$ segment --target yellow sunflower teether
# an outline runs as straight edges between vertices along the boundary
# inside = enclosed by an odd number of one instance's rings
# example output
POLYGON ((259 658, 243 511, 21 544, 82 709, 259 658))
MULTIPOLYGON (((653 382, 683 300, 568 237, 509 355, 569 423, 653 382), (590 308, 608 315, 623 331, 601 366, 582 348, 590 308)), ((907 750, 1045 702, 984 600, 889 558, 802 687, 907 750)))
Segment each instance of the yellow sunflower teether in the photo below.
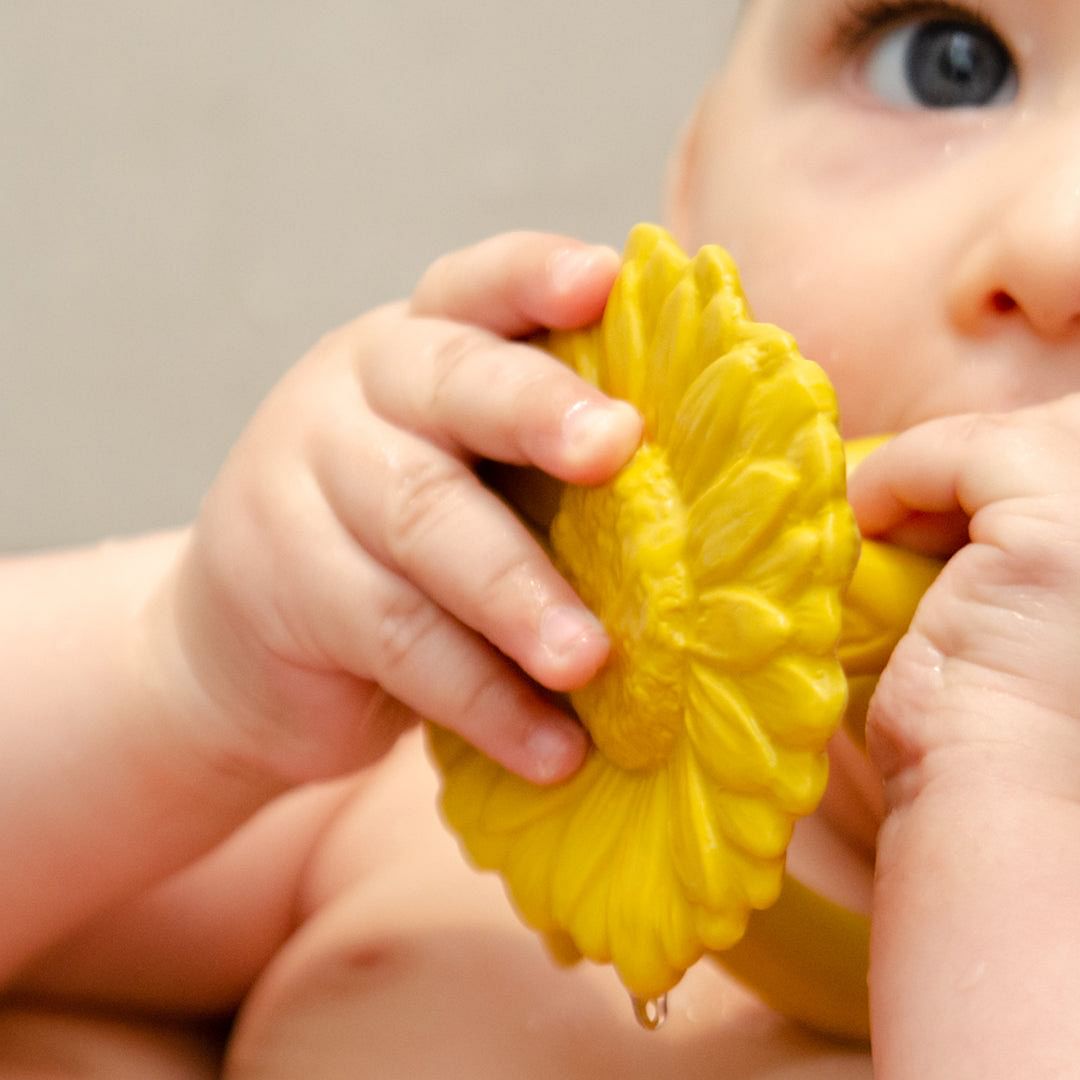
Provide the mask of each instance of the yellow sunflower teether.
MULTIPOLYGON (((639 225, 628 240, 624 263, 601 323, 590 330, 550 334, 538 342, 608 393, 631 401, 645 417, 645 439, 616 479, 598 488, 567 487, 549 535, 557 563, 610 632, 613 654, 601 674, 570 698, 595 745, 580 773, 554 788, 536 787, 507 772, 449 732, 432 729, 431 742, 444 776, 442 810, 478 866, 499 870, 523 919, 544 934, 557 955, 610 963, 638 1002, 659 999, 705 951, 728 951, 742 939, 752 912, 772 907, 781 895, 785 855, 795 819, 815 809, 827 777, 825 746, 844 713, 848 690, 837 654, 843 593, 855 566, 860 541, 845 495, 844 462, 832 390, 821 369, 801 356, 789 334, 751 320, 732 261, 721 249, 707 246, 691 260, 657 227, 639 225)), ((780 912, 797 923, 814 898, 786 889, 780 912)))
MULTIPOLYGON (((779 1012, 821 1031, 849 1038, 869 1038, 868 972, 869 950, 869 921, 863 914, 851 911, 808 888, 788 874, 776 905, 753 913, 743 938, 731 948, 712 957, 779 1012)), ((873 540, 863 540, 855 573, 844 595, 838 654, 848 681, 848 701, 843 723, 856 744, 863 745, 867 706, 880 674, 912 618, 920 598, 942 568, 940 561, 873 540)), ((869 438, 844 444, 849 472, 884 438, 869 438)))

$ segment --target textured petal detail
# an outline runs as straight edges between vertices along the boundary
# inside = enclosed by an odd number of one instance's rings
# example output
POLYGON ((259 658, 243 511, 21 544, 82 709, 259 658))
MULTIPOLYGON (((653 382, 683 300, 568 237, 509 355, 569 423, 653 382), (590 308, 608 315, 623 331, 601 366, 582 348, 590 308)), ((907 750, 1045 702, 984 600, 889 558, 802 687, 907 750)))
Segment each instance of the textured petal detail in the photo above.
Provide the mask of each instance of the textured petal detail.
POLYGON ((671 295, 681 283, 689 280, 687 273, 690 260, 667 234, 649 234, 645 231, 635 230, 630 237, 629 252, 631 262, 635 261, 635 250, 639 236, 644 239, 642 251, 647 247, 649 251, 647 258, 640 259, 643 267, 637 301, 646 338, 650 340, 655 338, 662 311, 671 295))
POLYGON ((800 356, 789 334, 752 321, 730 255, 708 247, 689 260, 661 229, 635 228, 600 326, 534 338, 601 390, 634 403, 646 418, 643 444, 613 482, 594 488, 567 488, 550 528, 550 542, 559 567, 608 628, 613 654, 601 673, 571 698, 593 738, 594 749, 579 774, 557 788, 533 788, 449 735, 432 734, 433 749, 444 775, 443 812, 476 863, 500 871, 523 918, 543 933, 562 956, 613 963, 626 986, 642 997, 668 990, 705 949, 727 949, 743 935, 750 912, 777 900, 794 819, 815 807, 827 777, 826 743, 844 711, 845 685, 836 656, 841 596, 855 563, 859 537, 844 497, 844 467, 833 392, 819 368, 800 356))
POLYGON ((701 333, 700 299, 693 281, 684 279, 670 293, 661 311, 646 370, 641 407, 645 423, 646 438, 657 440, 661 429, 670 430, 673 406, 677 405, 686 389, 700 373, 703 367, 697 344, 701 333))
POLYGON ((778 899, 783 882, 784 864, 782 859, 769 860, 753 859, 749 856, 739 853, 736 857, 736 868, 748 905, 755 910, 762 910, 771 906, 778 899))
POLYGON ((788 449, 789 458, 806 480, 800 491, 801 505, 813 512, 813 508, 829 501, 829 492, 835 492, 838 485, 843 486, 843 457, 839 438, 832 418, 819 412, 810 418, 791 442, 788 449))
MULTIPOLYGON (((578 806, 579 793, 574 789, 582 784, 583 777, 577 777, 574 785, 562 785, 544 788, 539 793, 526 781, 501 769, 496 763, 488 761, 489 769, 498 778, 498 782, 492 785, 482 806, 474 810, 487 824, 488 830, 495 834, 518 834, 538 820, 558 813, 569 812, 578 806)), ((591 762, 585 768, 596 768, 591 762)))
MULTIPOLYGON (((788 603, 815 577, 820 559, 822 546, 820 525, 803 524, 789 527, 769 545, 754 551, 740 571, 741 579, 764 594, 788 603)), ((702 569, 698 582, 702 588, 715 583, 713 575, 707 575, 702 569)))
MULTIPOLYGON (((785 455, 797 465, 803 464, 794 451, 805 436, 803 430, 807 425, 816 428, 822 419, 819 405, 803 381, 792 377, 783 369, 771 378, 755 385, 745 404, 739 438, 733 450, 748 459, 785 455)), ((826 475, 836 475, 843 470, 842 466, 826 471, 826 475)), ((764 359, 775 363, 775 355, 769 351, 764 359)), ((826 424, 832 423, 832 417, 824 417, 826 424)), ((839 438, 834 444, 839 455, 839 438)), ((814 480, 806 474, 807 484, 814 480)))
POLYGON ((696 912, 696 930, 706 948, 719 953, 731 948, 741 940, 746 930, 747 918, 741 910, 700 908, 696 912))
POLYGON ((506 848, 502 866, 511 894, 524 920, 542 931, 560 929, 552 914, 551 901, 552 884, 559 864, 562 841, 568 824, 566 815, 557 813, 537 820, 520 832, 506 848))
POLYGON ((692 664, 687 682, 688 708, 686 714, 687 734, 700 759, 715 780, 728 791, 759 791, 766 787, 775 772, 777 764, 776 750, 750 707, 729 677, 699 664, 692 664))
POLYGON ((675 868, 687 896, 693 904, 709 909, 737 911, 746 907, 737 877, 732 872, 728 838, 718 812, 715 796, 716 780, 703 770, 698 755, 685 743, 672 758, 670 795, 671 845, 675 868))
POLYGON ((793 819, 768 800, 726 792, 716 797, 717 813, 728 840, 752 859, 774 861, 783 859, 790 841, 793 829, 793 819))
POLYGON ((552 887, 553 912, 561 925, 578 927, 583 949, 591 955, 598 951, 606 953, 606 874, 615 850, 626 838, 626 820, 635 791, 623 775, 599 755, 595 755, 590 764, 591 775, 578 784, 582 790, 564 839, 552 887), (590 895, 597 896, 591 911, 585 901, 590 895))
POLYGON ((675 413, 669 429, 661 422, 658 438, 666 444, 673 473, 678 479, 687 502, 692 503, 733 461, 732 446, 740 431, 742 420, 741 412, 752 393, 757 372, 751 354, 736 351, 709 365, 687 390, 675 413))
POLYGON ((602 337, 603 346, 597 364, 598 384, 613 396, 639 405, 644 376, 642 361, 645 348, 645 335, 642 316, 635 303, 640 271, 629 266, 616 282, 609 297, 607 311, 612 314, 603 322, 602 337))
POLYGON ((841 601, 834 588, 826 584, 819 584, 806 589, 799 598, 789 609, 789 613, 793 630, 791 640, 793 646, 803 652, 820 655, 828 655, 833 651, 840 632, 842 613, 841 601))
POLYGON ((770 789, 778 807, 795 817, 802 817, 815 810, 824 792, 828 776, 828 760, 825 755, 815 750, 790 749, 782 748, 778 752, 779 762, 770 789))
POLYGON ((792 633, 792 624, 788 613, 754 590, 734 586, 710 590, 701 595, 692 624, 692 637, 687 651, 696 658, 704 659, 731 670, 742 672, 752 670, 764 663, 786 644, 792 633))
MULTIPOLYGON (((649 997, 663 993, 682 974, 671 966, 662 933, 664 911, 687 903, 674 875, 671 863, 667 813, 667 771, 659 770, 646 777, 638 777, 632 808, 626 819, 624 837, 616 852, 613 863, 614 886, 609 893, 608 923, 612 955, 620 958, 620 974, 627 987, 638 996, 649 997)), ((694 942, 676 944, 676 951, 688 951, 701 944, 694 942)))
MULTIPOLYGON (((694 908, 686 894, 677 875, 674 863, 669 854, 666 860, 669 872, 667 883, 670 890, 670 902, 660 905, 654 913, 658 926, 658 939, 670 968, 679 973, 677 979, 699 958, 704 950, 705 944, 696 933, 694 908)), ((657 987, 653 994, 665 993, 663 988, 657 987)))
POLYGON ((695 582, 701 590, 731 577, 734 571, 750 554, 769 550, 767 541, 780 525, 798 490, 800 479, 798 472, 784 460, 774 459, 753 462, 742 467, 733 467, 697 498, 689 508, 688 561, 694 570, 695 582))
POLYGON ((775 742, 791 747, 813 749, 828 739, 835 727, 836 718, 845 708, 847 692, 846 680, 834 662, 817 657, 786 654, 766 665, 745 675, 740 681, 740 689, 766 731, 775 742), (792 708, 792 702, 799 702, 798 709, 792 708))

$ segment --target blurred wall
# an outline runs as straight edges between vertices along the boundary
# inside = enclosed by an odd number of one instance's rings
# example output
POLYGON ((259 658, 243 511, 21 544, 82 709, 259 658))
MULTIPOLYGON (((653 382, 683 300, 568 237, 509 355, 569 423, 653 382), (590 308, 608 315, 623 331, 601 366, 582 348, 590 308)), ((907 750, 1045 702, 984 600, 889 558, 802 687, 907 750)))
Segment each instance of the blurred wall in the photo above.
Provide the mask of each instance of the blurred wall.
POLYGON ((232 440, 269 386, 320 332, 370 306, 405 292, 434 255, 506 227, 545 227, 619 245, 632 222, 660 217, 664 159, 698 90, 723 53, 731 0, 554 0, 527 6, 507 0, 313 0, 0 0, 0 551, 55 545, 181 522, 191 516, 232 440))

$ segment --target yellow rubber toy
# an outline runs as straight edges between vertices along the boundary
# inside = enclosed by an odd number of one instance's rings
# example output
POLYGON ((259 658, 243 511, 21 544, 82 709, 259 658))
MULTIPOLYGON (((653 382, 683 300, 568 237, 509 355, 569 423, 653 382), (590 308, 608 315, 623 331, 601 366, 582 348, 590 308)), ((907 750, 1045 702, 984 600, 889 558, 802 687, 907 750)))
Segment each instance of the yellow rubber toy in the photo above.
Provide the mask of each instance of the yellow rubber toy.
POLYGON ((476 865, 499 871, 522 918, 543 934, 557 957, 611 963, 649 1023, 659 1018, 641 1003, 659 1000, 704 953, 711 953, 772 1005, 824 1031, 866 1036, 866 921, 784 876, 785 855, 795 820, 816 808, 827 778, 826 743, 842 721, 852 685, 848 724, 858 731, 873 684, 938 564, 868 543, 853 582, 860 538, 845 496, 845 453, 837 431, 835 396, 822 370, 801 356, 789 334, 751 319, 733 262, 720 248, 706 247, 690 260, 661 228, 634 228, 601 324, 589 330, 551 333, 538 342, 603 390, 633 403, 645 419, 643 440, 633 458, 608 485, 565 488, 549 534, 556 563, 610 632, 613 653, 604 669, 570 700, 594 742, 584 767, 566 783, 545 789, 512 775, 449 732, 431 728, 431 745, 443 775, 442 811, 476 865))

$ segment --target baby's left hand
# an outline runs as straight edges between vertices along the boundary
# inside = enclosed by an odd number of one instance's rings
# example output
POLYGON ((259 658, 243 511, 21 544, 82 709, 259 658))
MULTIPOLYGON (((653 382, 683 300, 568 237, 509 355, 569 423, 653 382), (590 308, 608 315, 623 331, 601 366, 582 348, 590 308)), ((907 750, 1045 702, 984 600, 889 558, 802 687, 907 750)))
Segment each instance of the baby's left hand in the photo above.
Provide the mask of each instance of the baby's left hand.
POLYGON ((885 782, 889 813, 879 838, 874 905, 871 984, 875 1063, 886 1078, 1074 1076, 1080 1056, 1080 763, 1080 393, 1051 402, 1006 414, 957 416, 933 420, 900 435, 870 457, 853 478, 850 496, 864 533, 927 548, 948 544, 958 521, 967 522, 969 542, 957 550, 925 598, 883 675, 868 716, 868 746, 885 782))

